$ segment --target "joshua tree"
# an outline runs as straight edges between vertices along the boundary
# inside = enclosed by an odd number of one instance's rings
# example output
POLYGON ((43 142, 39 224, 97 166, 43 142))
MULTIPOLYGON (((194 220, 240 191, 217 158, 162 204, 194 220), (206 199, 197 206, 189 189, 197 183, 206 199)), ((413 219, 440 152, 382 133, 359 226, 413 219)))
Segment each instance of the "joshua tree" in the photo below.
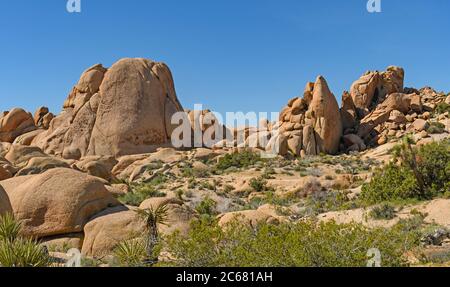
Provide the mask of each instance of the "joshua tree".
POLYGON ((158 224, 167 225, 168 213, 167 205, 161 205, 155 209, 152 207, 148 209, 142 210, 137 211, 140 216, 145 220, 146 224, 147 233, 146 240, 146 249, 147 259, 145 263, 151 265, 155 265, 158 261, 158 257, 155 253, 155 248, 159 242, 159 237, 158 224))

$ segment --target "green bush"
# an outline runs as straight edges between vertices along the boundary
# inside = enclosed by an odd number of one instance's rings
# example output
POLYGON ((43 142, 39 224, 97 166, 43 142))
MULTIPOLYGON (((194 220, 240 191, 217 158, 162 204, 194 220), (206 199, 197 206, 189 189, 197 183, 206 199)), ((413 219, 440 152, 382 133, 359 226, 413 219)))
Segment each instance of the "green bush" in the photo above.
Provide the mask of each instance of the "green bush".
POLYGON ((5 267, 46 267, 51 265, 51 259, 47 251, 32 238, 26 238, 20 235, 21 225, 19 222, 15 221, 12 215, 8 214, 0 217, 0 266, 5 267))
POLYGON ((268 190, 267 184, 268 184, 267 180, 266 180, 262 177, 257 177, 259 178, 254 178, 250 180, 250 186, 254 191, 259 192, 265 191, 268 190))
POLYGON ((205 221, 195 221, 192 225, 192 229, 186 237, 177 232, 166 239, 168 252, 175 258, 170 263, 175 266, 192 267, 361 267, 366 266, 368 260, 367 253, 369 249, 378 248, 382 255, 382 266, 403 266, 407 265, 403 254, 418 244, 417 236, 411 236, 400 229, 386 229, 380 228, 370 229, 358 224, 351 224, 339 225, 334 222, 324 223, 319 223, 312 221, 304 221, 297 223, 285 223, 278 225, 262 224, 252 227, 234 222, 224 228, 220 228, 217 224, 205 221))
POLYGON ((384 204, 374 207, 369 214, 373 219, 380 220, 390 220, 395 218, 396 216, 396 210, 394 206, 388 203, 384 203, 384 204))
POLYGON ((445 129, 445 125, 439 122, 430 122, 430 126, 428 127, 427 132, 430 134, 439 134, 444 133, 445 129))
POLYGON ((381 169, 376 170, 370 183, 363 185, 360 198, 367 203, 373 204, 392 201, 413 199, 422 200, 427 200, 444 193, 450 189, 450 141, 447 140, 440 143, 434 143, 417 148, 405 146, 396 149, 395 152, 398 163, 392 163, 381 169))
POLYGON ((446 140, 440 143, 434 143, 420 147, 418 151, 418 165, 419 171, 423 176, 424 183, 430 190, 433 194, 444 193, 450 190, 450 140, 446 140))
POLYGON ((255 164, 260 161, 262 160, 260 156, 260 155, 257 154, 249 151, 245 151, 239 153, 227 154, 220 158, 217 164, 216 165, 216 169, 219 170, 223 171, 228 169, 232 167, 239 168, 245 168, 255 164))
POLYGON ((313 216, 332 211, 346 210, 355 208, 358 206, 352 206, 352 204, 357 204, 350 200, 345 192, 339 191, 327 191, 322 190, 317 192, 313 193, 307 197, 304 203, 305 210, 304 213, 305 216, 313 216))
POLYGON ((195 210, 196 210, 198 214, 202 215, 206 215, 210 216, 215 215, 217 214, 216 209, 217 203, 212 199, 208 197, 206 197, 196 206, 195 210))
POLYGON ((419 193, 416 180, 412 171, 405 167, 395 165, 391 163, 384 168, 376 171, 370 183, 363 185, 360 197, 363 201, 373 204, 379 203, 387 201, 402 200, 412 198, 426 199, 419 193))
POLYGON ((124 204, 134 206, 138 206, 144 201, 149 198, 156 197, 164 197, 166 194, 162 192, 157 191, 153 184, 143 184, 132 187, 132 191, 124 195, 119 197, 119 201, 123 203, 124 204))
POLYGON ((435 114, 443 114, 447 112, 449 112, 450 114, 450 105, 444 102, 439 104, 438 104, 435 110, 435 114))

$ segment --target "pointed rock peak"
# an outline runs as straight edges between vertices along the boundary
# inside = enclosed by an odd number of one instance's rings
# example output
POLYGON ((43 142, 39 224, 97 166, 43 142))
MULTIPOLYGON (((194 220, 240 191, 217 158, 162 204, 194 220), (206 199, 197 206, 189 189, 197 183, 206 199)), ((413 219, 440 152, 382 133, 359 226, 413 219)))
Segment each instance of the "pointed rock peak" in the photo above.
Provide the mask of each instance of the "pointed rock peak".
POLYGON ((314 88, 313 98, 317 97, 316 96, 320 97, 324 97, 333 96, 328 86, 327 82, 323 76, 318 76, 315 83, 314 88))

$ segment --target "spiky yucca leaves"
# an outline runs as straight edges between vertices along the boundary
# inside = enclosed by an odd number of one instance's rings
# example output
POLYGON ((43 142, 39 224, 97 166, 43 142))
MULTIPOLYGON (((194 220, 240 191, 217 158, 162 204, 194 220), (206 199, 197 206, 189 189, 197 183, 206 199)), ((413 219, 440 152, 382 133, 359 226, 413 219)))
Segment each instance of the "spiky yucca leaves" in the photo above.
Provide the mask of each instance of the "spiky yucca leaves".
POLYGON ((146 260, 146 264, 151 265, 155 265, 158 261, 158 252, 156 252, 156 248, 159 242, 159 235, 158 224, 164 225, 168 225, 168 210, 167 205, 161 205, 155 209, 152 207, 148 209, 142 210, 138 210, 137 212, 139 215, 146 223, 147 234, 145 239, 146 247, 146 253, 147 257, 146 260))
POLYGON ((147 257, 146 246, 143 239, 133 239, 135 240, 130 240, 122 242, 118 244, 114 251, 114 255, 117 261, 120 266, 133 267, 139 267, 144 266, 144 263, 147 257))
POLYGON ((21 227, 20 222, 17 222, 11 214, 7 214, 0 217, 0 266, 5 267, 45 267, 51 265, 51 259, 47 251, 32 238, 25 238, 20 235, 21 227))
POLYGON ((0 265, 4 267, 48 267, 51 263, 51 259, 45 249, 41 246, 34 240, 30 238, 18 238, 12 242, 4 241, 0 241, 0 265))
POLYGON ((8 213, 1 217, 0 218, 0 241, 3 241, 12 242, 18 238, 21 228, 21 224, 15 220, 13 215, 9 213, 8 213))

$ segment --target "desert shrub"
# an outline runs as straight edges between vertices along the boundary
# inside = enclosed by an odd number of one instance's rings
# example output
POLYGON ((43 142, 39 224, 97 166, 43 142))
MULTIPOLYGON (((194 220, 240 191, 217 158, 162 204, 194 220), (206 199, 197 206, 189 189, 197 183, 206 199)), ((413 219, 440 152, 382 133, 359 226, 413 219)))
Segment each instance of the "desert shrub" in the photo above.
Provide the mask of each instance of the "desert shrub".
POLYGON ((267 180, 266 180, 262 177, 257 177, 259 178, 255 178, 251 179, 249 183, 251 188, 255 191, 258 192, 260 192, 268 190, 267 184, 268 184, 267 180))
POLYGON ((430 122, 430 126, 428 127, 427 132, 430 134, 440 134, 444 132, 445 130, 445 125, 439 122, 430 122))
POLYGON ((166 239, 168 253, 173 254, 174 260, 170 263, 175 266, 192 267, 325 267, 343 267, 366 266, 368 261, 367 252, 373 248, 378 248, 382 255, 382 266, 406 266, 406 261, 404 257, 405 251, 409 250, 417 244, 416 237, 403 232, 399 229, 367 228, 359 224, 351 224, 339 225, 334 222, 322 223, 311 221, 304 221, 297 223, 285 223, 277 225, 263 224, 253 227, 234 222, 224 228, 220 228, 216 223, 201 221, 194 221, 192 229, 186 237, 177 232, 166 239))
POLYGON ((239 153, 227 154, 220 158, 218 162, 215 167, 219 170, 226 170, 232 167, 239 168, 245 168, 255 164, 260 161, 262 160, 260 156, 260 155, 257 154, 249 151, 245 151, 239 153))
POLYGON ((216 189, 216 185, 208 181, 203 181, 201 182, 200 183, 200 188, 204 190, 208 190, 215 191, 216 189))
POLYGON ((195 169, 190 165, 188 166, 186 166, 181 169, 182 176, 186 178, 205 178, 209 177, 210 173, 210 171, 209 170, 201 169, 195 169))
POLYGON ((321 191, 310 194, 305 200, 303 205, 305 208, 304 212, 304 216, 314 216, 319 214, 328 212, 333 211, 352 209, 357 207, 355 203, 350 200, 345 192, 339 191, 321 191), (353 203, 356 206, 352 206, 353 203))
POLYGON ((450 187, 450 141, 447 140, 440 143, 434 143, 417 148, 413 148, 410 144, 406 144, 393 150, 398 163, 392 163, 381 169, 376 170, 370 183, 363 185, 360 199, 373 204, 390 201, 410 199, 426 200, 445 193, 450 187))
POLYGON ((424 199, 418 191, 417 183, 412 171, 404 167, 400 167, 391 163, 383 169, 378 169, 375 173, 370 183, 364 184, 362 188, 361 199, 370 203, 378 203, 388 201, 403 199, 414 198, 418 197, 424 199))
POLYGON ((149 198, 156 197, 163 197, 167 194, 157 191, 153 184, 139 184, 141 185, 136 185, 132 187, 132 191, 126 194, 119 197, 119 201, 125 204, 133 206, 138 206, 144 201, 149 198))
POLYGON ((369 214, 371 218, 378 220, 390 220, 395 218, 396 216, 396 211, 395 207, 392 204, 386 203, 380 205, 373 208, 369 214))
POLYGON ((424 185, 434 193, 444 193, 450 190, 450 140, 446 140, 440 143, 433 143, 423 146, 418 149, 418 168, 423 177, 424 185))
POLYGON ((21 228, 21 224, 15 220, 13 216, 8 214, 0 217, 0 266, 5 267, 43 267, 50 266, 51 262, 51 259, 44 247, 39 245, 37 241, 31 238, 27 238, 20 235, 21 228))
POLYGON ((195 208, 198 214, 203 215, 212 216, 217 214, 216 209, 217 203, 212 199, 208 197, 205 197, 195 208))
POLYGON ((444 102, 442 103, 441 103, 437 105, 435 110, 435 114, 445 114, 443 113, 449 112, 450 114, 450 105, 444 102))

